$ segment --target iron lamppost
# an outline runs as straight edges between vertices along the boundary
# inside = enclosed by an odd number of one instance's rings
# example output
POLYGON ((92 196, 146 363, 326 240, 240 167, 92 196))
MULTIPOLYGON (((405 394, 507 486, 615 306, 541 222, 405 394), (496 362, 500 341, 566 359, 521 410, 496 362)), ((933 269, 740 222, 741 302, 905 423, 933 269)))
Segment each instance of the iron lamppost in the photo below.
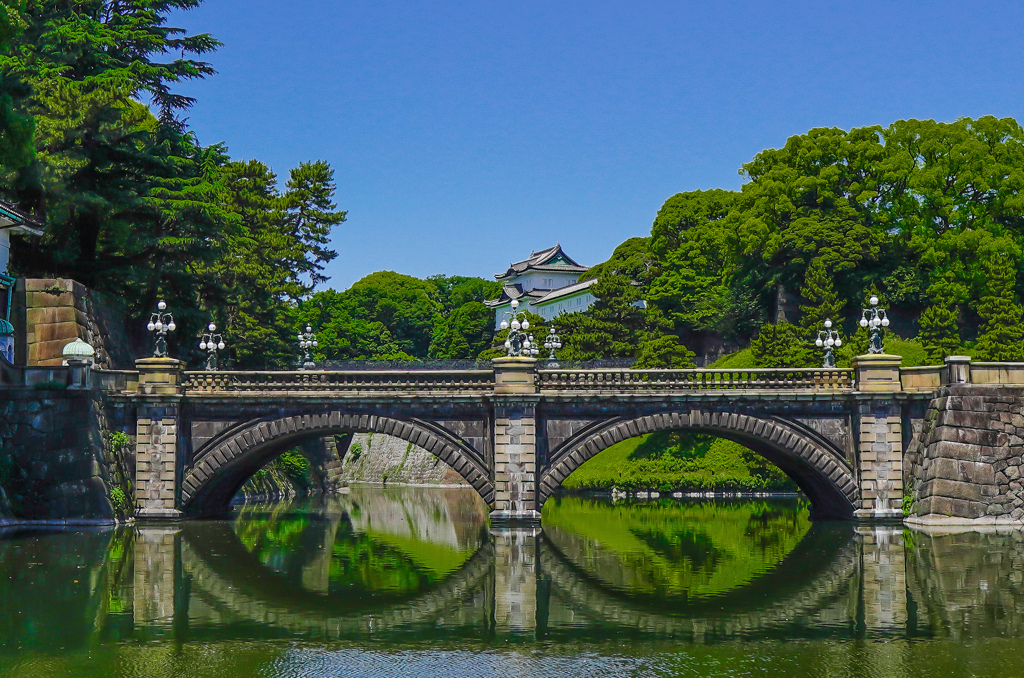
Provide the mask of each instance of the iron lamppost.
POLYGON ((167 351, 166 336, 168 332, 172 332, 177 328, 171 313, 165 312, 167 308, 165 301, 160 300, 157 305, 158 311, 152 313, 151 318, 146 327, 148 331, 155 332, 155 338, 154 357, 160 358, 167 357, 167 351))
POLYGON ((312 331, 312 327, 307 325, 304 332, 298 334, 298 340, 299 346, 303 353, 303 361, 300 370, 312 370, 316 368, 316 364, 312 356, 312 349, 319 346, 315 335, 312 331))
POLYGON ((216 326, 212 321, 208 326, 208 331, 203 334, 199 345, 200 349, 208 351, 206 366, 206 370, 215 372, 218 368, 217 351, 225 348, 222 334, 216 333, 216 326))
POLYGON ((548 336, 545 337, 544 348, 549 350, 550 353, 547 359, 549 369, 558 367, 556 360, 556 350, 560 349, 562 346, 560 338, 556 333, 555 327, 551 327, 548 336))
POLYGON ((824 348, 825 352, 823 368, 833 368, 836 366, 835 362, 834 349, 842 346, 842 341, 839 335, 838 331, 832 329, 832 322, 829 318, 824 321, 825 330, 819 330, 815 345, 820 348, 824 348))
POLYGON ((861 327, 870 328, 870 333, 869 354, 882 354, 884 351, 883 347, 882 328, 889 326, 890 322, 884 309, 878 307, 879 300, 877 296, 873 294, 869 299, 870 308, 862 309, 863 313, 859 323, 861 327))
POLYGON ((511 311, 505 312, 506 320, 502 320, 499 327, 503 330, 509 330, 504 346, 509 357, 528 357, 535 354, 533 347, 532 337, 525 332, 531 327, 523 312, 518 310, 519 300, 512 299, 511 304, 511 311))

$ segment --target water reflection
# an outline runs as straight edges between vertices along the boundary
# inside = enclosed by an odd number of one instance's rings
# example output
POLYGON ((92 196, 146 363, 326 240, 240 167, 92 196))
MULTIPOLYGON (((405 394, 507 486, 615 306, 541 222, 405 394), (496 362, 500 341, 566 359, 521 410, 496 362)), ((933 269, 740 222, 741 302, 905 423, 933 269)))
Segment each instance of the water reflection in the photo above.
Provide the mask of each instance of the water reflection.
POLYGON ((365 489, 318 504, 291 504, 241 510, 237 520, 98 531, 7 532, 0 534, 0 670, 24 654, 52 657, 97 650, 118 641, 261 642, 276 639, 414 642, 449 648, 497 641, 595 643, 647 638, 709 643, 769 637, 812 641, 903 637, 977 639, 1019 636, 1024 630, 1024 538, 1021 533, 930 534, 894 528, 862 529, 808 522, 806 507, 794 501, 721 504, 618 505, 565 497, 546 506, 543 530, 488 530, 485 509, 470 491, 365 489))

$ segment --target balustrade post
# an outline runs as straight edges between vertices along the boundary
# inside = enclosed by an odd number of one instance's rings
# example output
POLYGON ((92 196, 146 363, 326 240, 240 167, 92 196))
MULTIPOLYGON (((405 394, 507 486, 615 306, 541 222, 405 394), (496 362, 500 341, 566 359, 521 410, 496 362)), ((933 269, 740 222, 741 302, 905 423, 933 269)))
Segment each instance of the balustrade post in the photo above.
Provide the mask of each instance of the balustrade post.
POLYGON ((177 508, 178 486, 178 435, 180 402, 183 391, 183 362, 169 358, 146 358, 135 361, 139 376, 138 392, 134 396, 136 403, 136 450, 135 495, 136 516, 137 520, 166 520, 179 518, 182 514, 177 508))
POLYGON ((495 385, 492 397, 493 411, 493 439, 494 461, 493 478, 495 490, 494 508, 490 515, 492 524, 540 524, 537 481, 538 477, 536 437, 536 406, 540 399, 536 377, 536 359, 520 357, 507 357, 493 360, 495 375, 495 385))
POLYGON ((969 356, 949 356, 945 358, 945 376, 944 385, 961 384, 971 384, 971 366, 972 358, 969 356))

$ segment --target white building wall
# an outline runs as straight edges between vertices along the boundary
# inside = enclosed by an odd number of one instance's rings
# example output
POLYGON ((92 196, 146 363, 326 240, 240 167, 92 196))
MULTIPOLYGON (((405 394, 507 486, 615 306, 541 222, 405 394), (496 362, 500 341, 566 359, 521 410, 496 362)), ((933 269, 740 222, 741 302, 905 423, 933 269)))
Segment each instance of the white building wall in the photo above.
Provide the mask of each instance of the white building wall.
POLYGON ((9 270, 8 266, 9 260, 10 236, 10 229, 0 229, 0 273, 7 273, 9 270))

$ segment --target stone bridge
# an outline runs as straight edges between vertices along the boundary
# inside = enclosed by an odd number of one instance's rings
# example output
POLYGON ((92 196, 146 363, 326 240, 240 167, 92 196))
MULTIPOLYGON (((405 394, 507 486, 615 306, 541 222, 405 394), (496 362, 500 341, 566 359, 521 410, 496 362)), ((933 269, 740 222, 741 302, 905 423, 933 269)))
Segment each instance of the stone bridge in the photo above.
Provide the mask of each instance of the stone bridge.
POLYGON ((92 371, 93 386, 127 402, 136 414, 135 499, 138 519, 161 519, 222 514, 244 481, 276 455, 309 439, 344 433, 381 433, 407 440, 431 452, 458 472, 492 508, 491 522, 538 523, 542 506, 568 475, 590 458, 617 442, 653 431, 687 429, 731 439, 766 457, 792 478, 810 499, 815 518, 902 519, 905 493, 931 512, 973 518, 1009 514, 1024 505, 1020 483, 1006 476, 1019 466, 1022 439, 1003 430, 1015 421, 1009 404, 993 419, 1001 437, 972 440, 988 446, 966 449, 958 463, 929 469, 925 444, 937 438, 956 446, 958 418, 935 415, 935 405, 957 409, 960 399, 936 397, 981 385, 994 386, 997 400, 1008 393, 1024 428, 1024 399, 1013 400, 1024 383, 1024 364, 972 364, 968 358, 950 358, 944 366, 901 369, 899 356, 858 356, 853 368, 714 370, 549 369, 529 357, 496 359, 491 370, 232 372, 185 371, 176 359, 139 359, 136 372, 92 371), (977 478, 997 489, 979 488, 977 478), (990 479, 976 465, 988 465, 990 479), (905 456, 917 466, 905 469, 905 456), (936 503, 937 492, 950 501, 936 503))

